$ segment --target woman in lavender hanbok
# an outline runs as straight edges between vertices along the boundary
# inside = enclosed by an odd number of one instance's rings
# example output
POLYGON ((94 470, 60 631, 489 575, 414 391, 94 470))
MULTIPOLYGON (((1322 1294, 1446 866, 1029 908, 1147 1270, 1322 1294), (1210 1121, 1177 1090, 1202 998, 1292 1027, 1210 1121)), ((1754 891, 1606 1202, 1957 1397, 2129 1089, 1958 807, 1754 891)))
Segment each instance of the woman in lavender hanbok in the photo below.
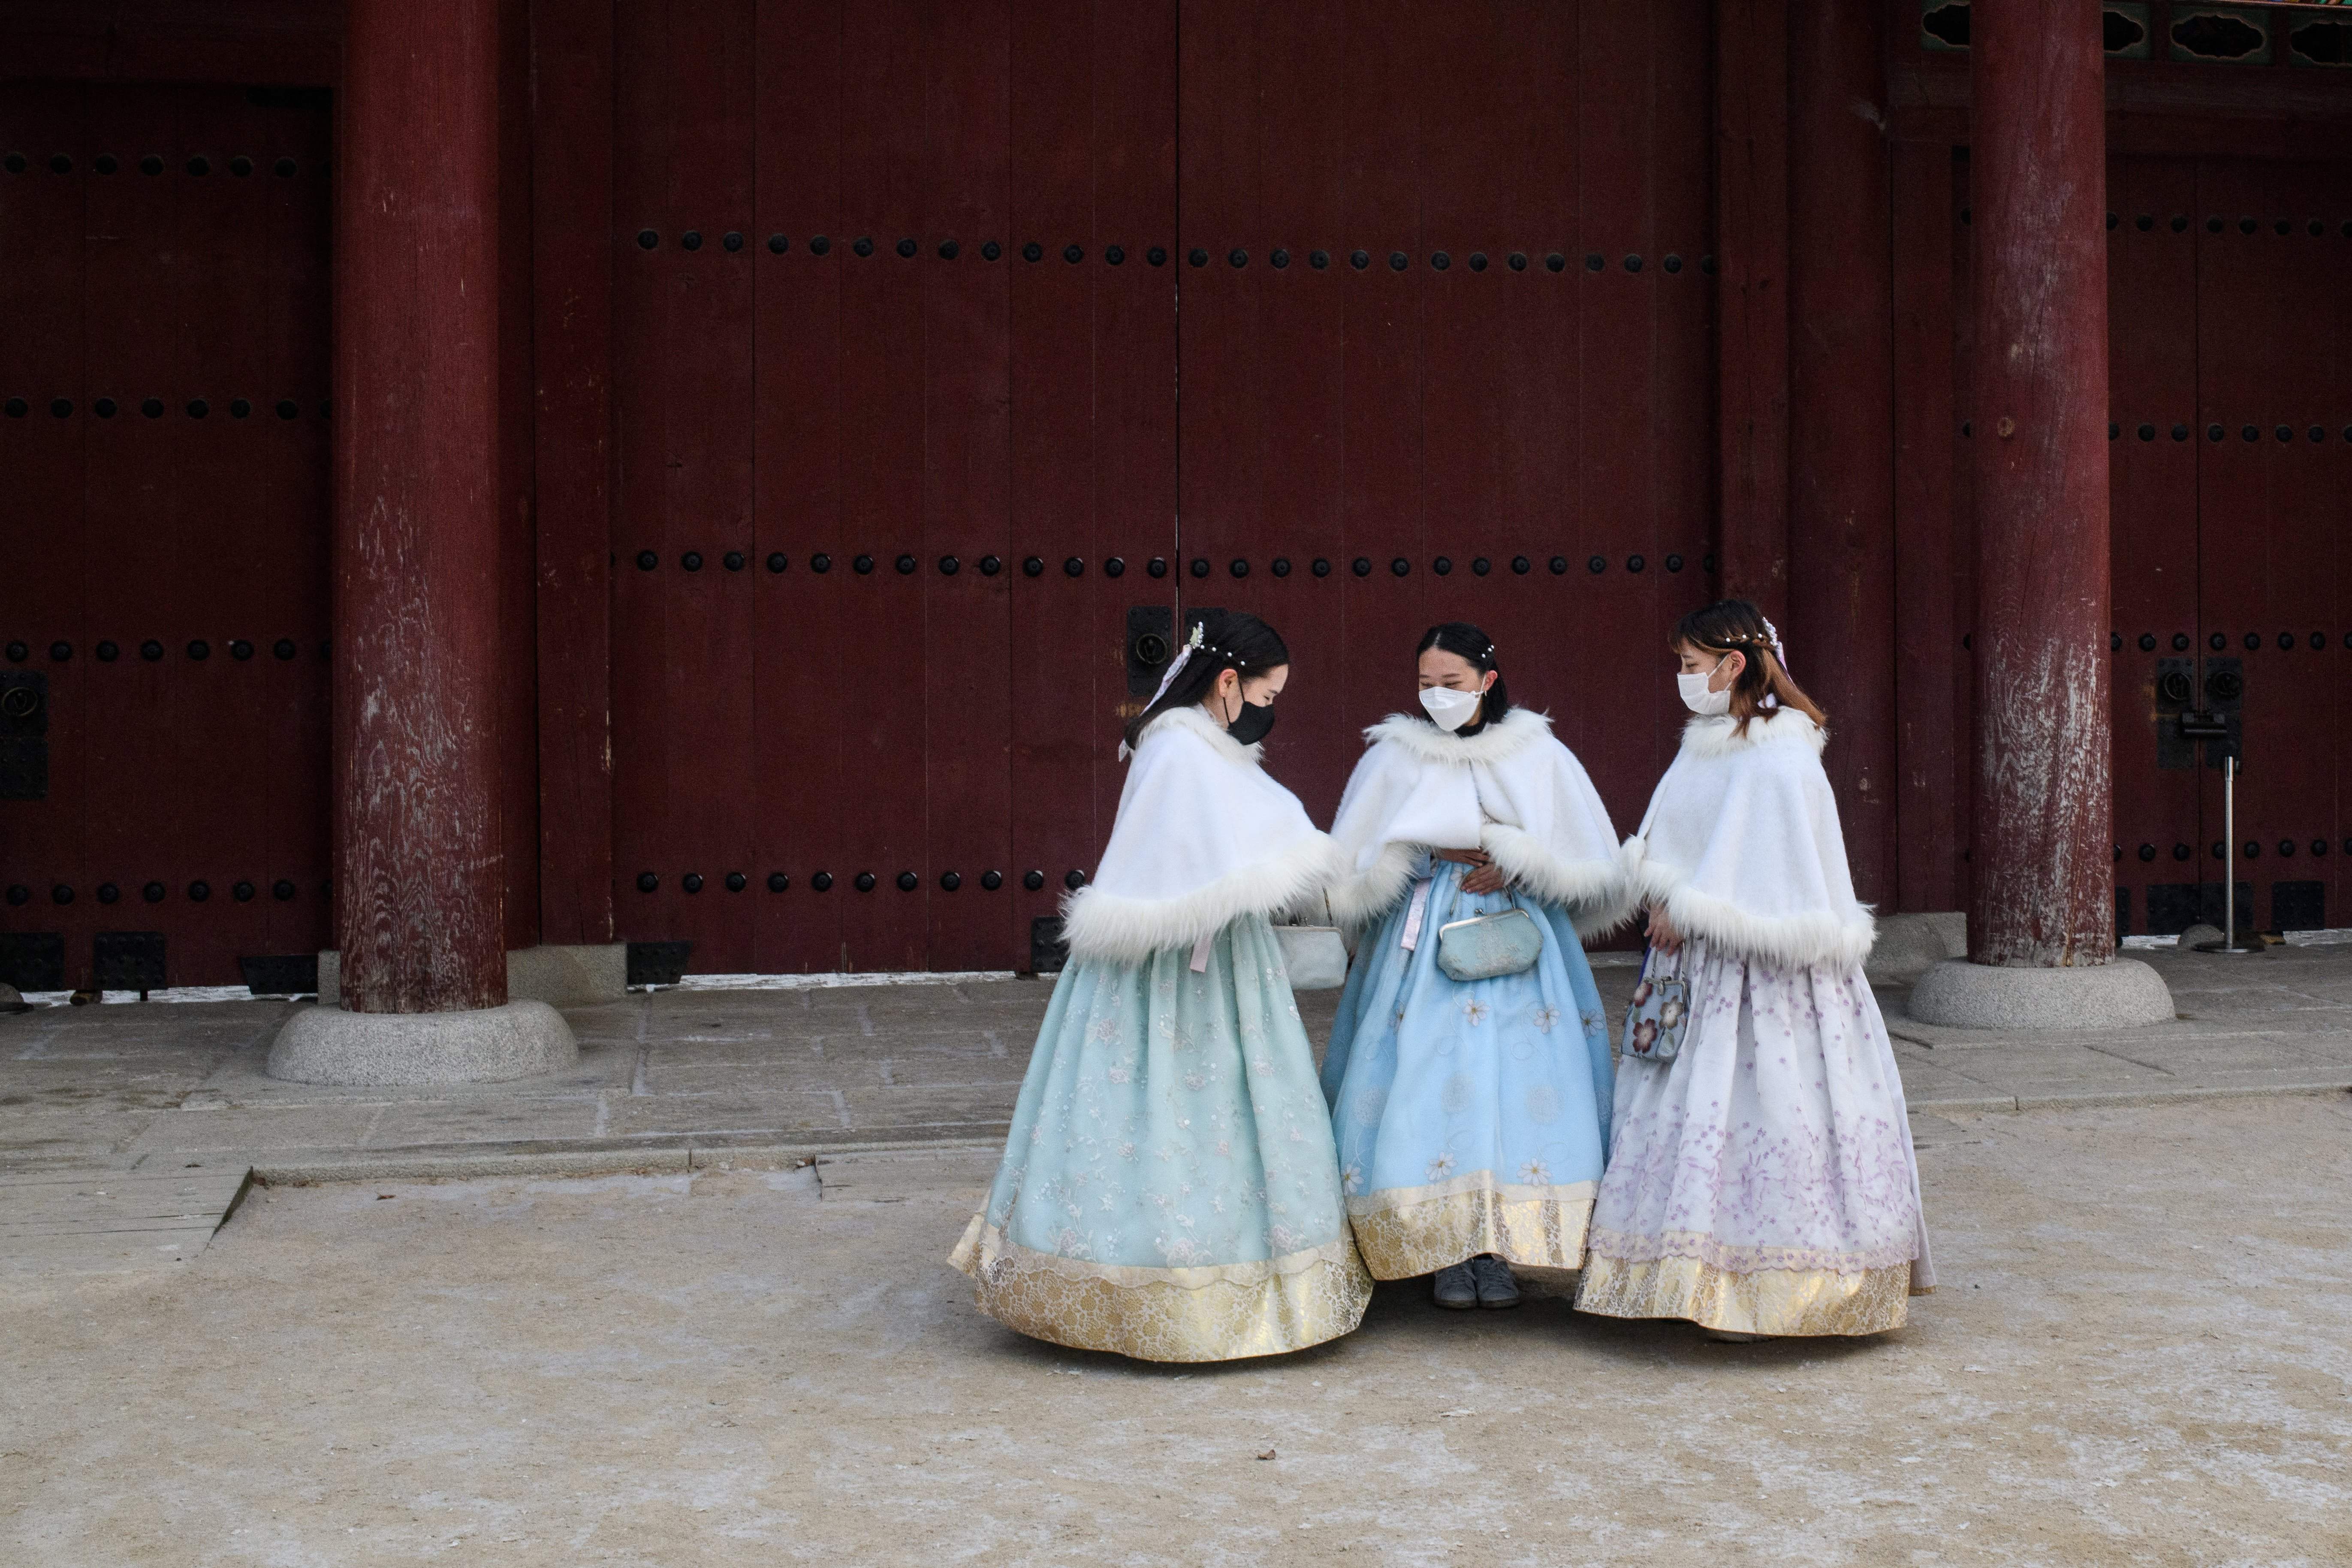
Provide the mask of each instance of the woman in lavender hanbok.
POLYGON ((1873 918, 1853 894, 1834 800, 1821 761, 1825 717, 1788 676, 1775 631, 1752 604, 1729 600, 1685 616, 1675 635, 1682 696, 1696 716, 1623 858, 1635 893, 1649 909, 1652 974, 1677 968, 1688 984, 1689 1019, 1677 1052, 1667 1060, 1624 1059, 1617 1077, 1611 1157, 1598 1194, 1578 1308, 1612 1316, 1687 1318, 1721 1338, 1871 1334, 1903 1325, 1909 1296, 1931 1291, 1934 1280, 1901 1082, 1885 1026, 1861 966, 1874 938, 1873 918))
POLYGON ((1094 881, 1064 906, 1072 963, 1057 981, 1019 1095, 1000 1173, 950 1262, 973 1277, 980 1310, 1028 1336, 1153 1361, 1213 1361, 1292 1351, 1349 1332, 1362 1317, 1372 1288, 1349 1235, 1311 1051, 1269 915, 1320 899, 1338 858, 1294 795, 1261 769, 1258 752, 1291 662, 1280 637, 1254 616, 1212 611, 1125 738, 1133 753, 1114 827, 1094 881))

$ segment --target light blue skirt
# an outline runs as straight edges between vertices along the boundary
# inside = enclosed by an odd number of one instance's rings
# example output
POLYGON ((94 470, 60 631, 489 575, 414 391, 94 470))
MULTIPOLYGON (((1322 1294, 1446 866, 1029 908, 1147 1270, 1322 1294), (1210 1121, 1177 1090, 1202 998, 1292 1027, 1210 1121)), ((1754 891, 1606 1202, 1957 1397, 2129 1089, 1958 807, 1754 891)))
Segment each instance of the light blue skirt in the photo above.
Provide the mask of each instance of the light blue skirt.
POLYGON ((1333 1122, 1348 1214, 1363 1258, 1377 1279, 1421 1276, 1481 1254, 1496 1254, 1539 1278, 1580 1268, 1606 1146, 1613 1075, 1606 1021, 1581 944, 1566 912, 1519 895, 1519 903, 1538 920, 1545 941, 1535 965, 1518 973, 1476 982, 1456 982, 1436 964, 1442 924, 1511 907, 1506 895, 1456 896, 1465 866, 1436 860, 1416 947, 1402 946, 1412 900, 1403 901, 1361 940, 1351 965, 1321 1076, 1333 1122))
POLYGON ((1137 966, 1081 963, 1060 975, 1017 1100, 1005 1154, 984 1209, 974 1217, 950 1261, 974 1277, 981 1310, 1020 1331, 1053 1342, 1157 1361, 1213 1361, 1292 1351, 1347 1333, 1360 1321, 1372 1288, 1349 1232, 1328 1116, 1279 946, 1265 917, 1244 916, 1214 937, 1203 973, 1190 970, 1191 947, 1164 950, 1137 966))

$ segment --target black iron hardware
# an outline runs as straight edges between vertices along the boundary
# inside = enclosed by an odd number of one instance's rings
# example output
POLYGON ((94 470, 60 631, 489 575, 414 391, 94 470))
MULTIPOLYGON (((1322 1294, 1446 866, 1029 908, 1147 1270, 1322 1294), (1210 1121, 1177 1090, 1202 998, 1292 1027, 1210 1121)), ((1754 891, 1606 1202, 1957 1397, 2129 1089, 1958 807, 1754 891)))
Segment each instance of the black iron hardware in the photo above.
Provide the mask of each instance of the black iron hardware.
POLYGON ((874 873, 867 871, 856 874, 853 884, 856 890, 863 892, 869 892, 877 887, 877 879, 874 873))
POLYGON ((47 676, 30 670, 0 671, 0 800, 37 801, 47 798, 49 765, 47 735, 47 676))
POLYGON ((748 887, 748 879, 744 873, 738 871, 728 873, 725 879, 725 886, 730 892, 740 892, 748 887))
POLYGON ((811 878, 811 885, 814 890, 820 892, 828 891, 834 885, 834 879, 831 873, 820 870, 811 878))
POLYGON ((1045 884, 1045 876, 1042 870, 1033 869, 1023 874, 1022 879, 1024 888, 1032 891, 1041 890, 1045 884))
POLYGON ((909 870, 899 873, 896 879, 898 887, 903 891, 914 891, 919 885, 919 879, 915 872, 909 870))
POLYGON ((940 885, 944 891, 952 892, 960 889, 961 883, 961 874, 951 869, 940 874, 940 885))
POLYGON ((766 880, 767 889, 772 893, 782 893, 788 889, 791 879, 783 872, 771 872, 766 880))
POLYGON ((659 879, 656 874, 648 871, 638 874, 635 884, 640 893, 652 893, 658 889, 659 879))

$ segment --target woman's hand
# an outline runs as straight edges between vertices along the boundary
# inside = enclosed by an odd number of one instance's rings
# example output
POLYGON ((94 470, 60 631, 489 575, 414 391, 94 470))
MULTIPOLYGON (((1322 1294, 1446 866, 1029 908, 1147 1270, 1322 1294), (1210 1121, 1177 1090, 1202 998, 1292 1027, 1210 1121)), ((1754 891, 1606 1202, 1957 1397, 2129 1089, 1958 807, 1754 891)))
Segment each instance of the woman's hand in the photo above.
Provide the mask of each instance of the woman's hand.
POLYGON ((1507 886, 1509 879, 1507 873, 1488 858, 1482 857, 1481 862, 1461 880, 1461 889, 1476 896, 1502 890, 1507 886))
POLYGON ((1484 849, 1432 848, 1430 852, 1433 858, 1475 867, 1486 866, 1491 858, 1484 849))
POLYGON ((1684 942, 1683 934, 1674 926, 1662 906, 1653 905, 1647 909, 1647 924, 1648 942, 1651 947, 1669 955, 1678 952, 1684 942))

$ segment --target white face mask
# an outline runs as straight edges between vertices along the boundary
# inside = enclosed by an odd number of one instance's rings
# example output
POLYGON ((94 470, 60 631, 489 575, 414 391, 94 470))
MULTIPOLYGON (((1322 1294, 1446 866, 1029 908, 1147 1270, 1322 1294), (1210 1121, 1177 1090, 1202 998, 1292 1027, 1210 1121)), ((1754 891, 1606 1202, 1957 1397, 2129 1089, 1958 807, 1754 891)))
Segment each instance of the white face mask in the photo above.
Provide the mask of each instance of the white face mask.
POLYGON ((1676 677, 1679 694, 1685 706, 1695 714, 1701 716, 1718 716, 1727 712, 1731 698, 1729 686, 1719 691, 1710 691, 1707 686, 1716 671, 1710 670, 1702 672, 1679 672, 1676 677))
POLYGON ((1419 696, 1421 703, 1431 719, 1440 729, 1449 732, 1456 731, 1470 721, 1479 709, 1482 698, 1480 693, 1461 691, 1443 687, 1431 687, 1421 689, 1419 696))

